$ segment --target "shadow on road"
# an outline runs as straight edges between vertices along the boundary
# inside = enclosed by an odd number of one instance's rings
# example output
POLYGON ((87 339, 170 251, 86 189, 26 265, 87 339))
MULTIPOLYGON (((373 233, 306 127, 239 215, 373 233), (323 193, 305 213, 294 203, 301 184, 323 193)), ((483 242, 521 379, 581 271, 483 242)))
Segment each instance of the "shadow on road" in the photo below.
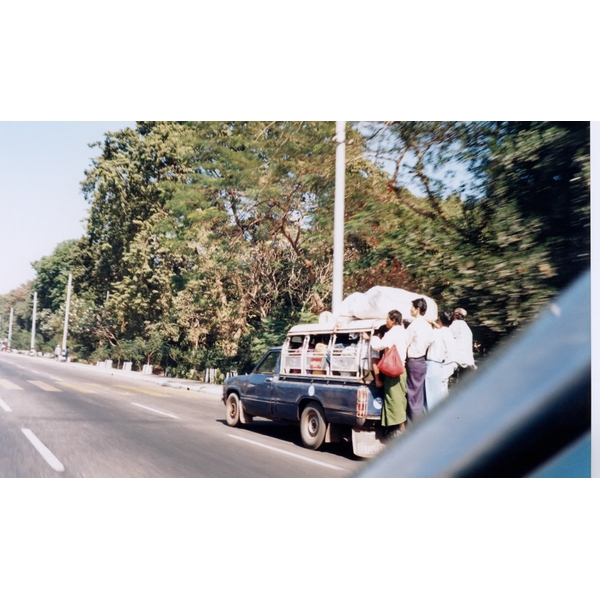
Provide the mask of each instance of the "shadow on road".
MULTIPOLYGON (((291 425, 265 420, 255 417, 254 421, 250 424, 243 425, 239 426, 239 429, 244 429, 272 438, 292 443, 297 446, 304 448, 298 428, 291 425)), ((355 456, 352 451, 352 444, 347 442, 341 442, 339 443, 328 443, 323 445, 316 453, 331 454, 346 458, 358 462, 365 460, 355 456)), ((233 431, 238 428, 232 428, 228 426, 225 419, 217 419, 217 421, 233 431)))

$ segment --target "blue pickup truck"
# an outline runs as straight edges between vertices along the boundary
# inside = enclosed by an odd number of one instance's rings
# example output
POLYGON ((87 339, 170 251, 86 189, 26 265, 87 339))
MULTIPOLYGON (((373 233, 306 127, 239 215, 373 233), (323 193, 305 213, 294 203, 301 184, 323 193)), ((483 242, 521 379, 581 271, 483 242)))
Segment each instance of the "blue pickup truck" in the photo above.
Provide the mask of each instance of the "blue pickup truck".
POLYGON ((271 349, 264 355, 250 374, 226 378, 223 388, 223 401, 225 405, 227 422, 230 426, 251 423, 254 416, 299 425, 302 442, 308 448, 318 450, 324 443, 351 440, 354 454, 360 457, 374 457, 383 447, 384 434, 381 424, 381 411, 383 403, 382 389, 376 387, 372 379, 370 342, 361 334, 371 334, 385 322, 381 320, 356 320, 334 325, 329 324, 299 325, 289 330, 284 346, 271 349))

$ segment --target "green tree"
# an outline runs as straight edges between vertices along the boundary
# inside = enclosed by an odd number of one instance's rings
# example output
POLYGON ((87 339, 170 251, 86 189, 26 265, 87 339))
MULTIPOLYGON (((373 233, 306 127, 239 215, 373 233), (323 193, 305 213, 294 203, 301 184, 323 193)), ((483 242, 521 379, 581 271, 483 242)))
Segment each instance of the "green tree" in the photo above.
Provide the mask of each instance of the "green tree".
MULTIPOLYGON (((186 145, 193 149, 187 158, 191 175, 184 181, 165 184, 165 217, 157 230, 165 235, 166 243, 179 258, 179 268, 173 279, 175 294, 173 307, 179 324, 189 335, 180 340, 197 355, 199 350, 217 346, 223 360, 240 358, 239 352, 249 352, 242 339, 248 335, 259 336, 265 327, 281 319, 270 319, 271 314, 285 315, 290 324, 304 311, 321 312, 330 303, 335 148, 333 123, 310 122, 218 122, 214 123, 186 123, 187 132, 186 145)), ((362 134, 352 129, 349 134, 346 211, 351 214, 376 192, 372 181, 382 181, 377 168, 363 154, 362 134)))
POLYGON ((43 309, 48 309, 56 314, 63 306, 63 312, 66 300, 68 277, 72 271, 78 246, 78 240, 71 240, 59 243, 51 255, 42 258, 31 264, 36 272, 36 277, 33 283, 33 289, 38 295, 38 308, 43 309))
POLYGON ((590 267, 590 127, 588 122, 517 122, 501 123, 490 142, 492 150, 482 167, 485 175, 484 186, 485 197, 492 208, 512 203, 522 218, 536 223, 535 232, 535 243, 547 247, 549 254, 549 269, 552 276, 551 283, 560 290, 582 271, 590 267))
POLYGON ((121 281, 127 267, 122 260, 147 219, 162 209, 164 203, 159 184, 164 181, 172 181, 185 177, 183 157, 185 150, 177 134, 181 131, 181 125, 171 122, 138 122, 136 129, 127 128, 121 131, 106 134, 105 140, 91 145, 100 147, 103 153, 97 158, 93 159, 91 168, 86 170, 82 188, 85 197, 90 204, 87 231, 81 242, 79 250, 80 263, 83 270, 82 283, 92 291, 97 302, 101 303, 114 282, 121 281))
POLYGON ((542 123, 445 123, 415 122, 371 124, 373 153, 376 159, 387 163, 391 176, 388 183, 389 197, 386 205, 356 218, 373 224, 375 232, 373 242, 365 244, 354 260, 363 277, 375 268, 382 273, 394 273, 411 289, 429 294, 448 307, 463 306, 472 314, 470 322, 478 327, 488 347, 536 315, 549 299, 589 263, 589 144, 586 124, 542 123), (472 178, 450 187, 447 169, 458 167, 472 178), (422 190, 422 197, 415 197, 406 186, 422 190))
POLYGON ((29 350, 30 346, 31 338, 33 303, 32 281, 29 281, 5 295, 0 297, 0 310, 6 317, 8 336, 8 322, 11 306, 14 310, 13 319, 13 325, 11 345, 13 349, 29 350))

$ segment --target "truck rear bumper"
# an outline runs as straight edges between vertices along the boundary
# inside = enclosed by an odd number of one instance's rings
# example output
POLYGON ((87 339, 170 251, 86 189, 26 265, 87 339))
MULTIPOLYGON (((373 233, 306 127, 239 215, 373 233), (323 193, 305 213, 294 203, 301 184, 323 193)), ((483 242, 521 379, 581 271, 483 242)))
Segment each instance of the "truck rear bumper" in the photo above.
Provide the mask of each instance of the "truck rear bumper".
POLYGON ((382 429, 363 430, 365 429, 352 428, 352 439, 353 453, 357 456, 364 458, 369 458, 375 456, 384 449, 384 433, 382 429))

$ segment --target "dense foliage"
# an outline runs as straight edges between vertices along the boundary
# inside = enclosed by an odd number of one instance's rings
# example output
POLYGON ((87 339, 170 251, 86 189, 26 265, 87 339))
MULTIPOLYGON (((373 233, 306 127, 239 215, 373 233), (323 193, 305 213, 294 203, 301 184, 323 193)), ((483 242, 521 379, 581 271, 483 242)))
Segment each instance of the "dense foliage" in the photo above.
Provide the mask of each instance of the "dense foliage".
MULTIPOLYGON (((0 299, 4 330, 9 306, 16 308, 12 347, 29 347, 32 290, 39 292, 39 349, 49 349, 60 339, 68 273, 73 273, 74 286, 69 330, 72 355, 91 360, 109 358, 153 363, 182 376, 197 377, 206 367, 245 370, 267 347, 280 342, 291 324, 315 319, 331 302, 333 212, 335 172, 335 123, 325 122, 138 122, 137 127, 107 134, 81 185, 91 209, 84 237, 60 244, 52 255, 35 263, 36 279, 0 299)), ((565 122, 361 122, 348 129, 346 188, 345 294, 379 285, 407 288, 433 296, 442 307, 464 306, 481 343, 488 348, 535 316, 548 300, 590 264, 590 205, 589 124, 565 122)))

